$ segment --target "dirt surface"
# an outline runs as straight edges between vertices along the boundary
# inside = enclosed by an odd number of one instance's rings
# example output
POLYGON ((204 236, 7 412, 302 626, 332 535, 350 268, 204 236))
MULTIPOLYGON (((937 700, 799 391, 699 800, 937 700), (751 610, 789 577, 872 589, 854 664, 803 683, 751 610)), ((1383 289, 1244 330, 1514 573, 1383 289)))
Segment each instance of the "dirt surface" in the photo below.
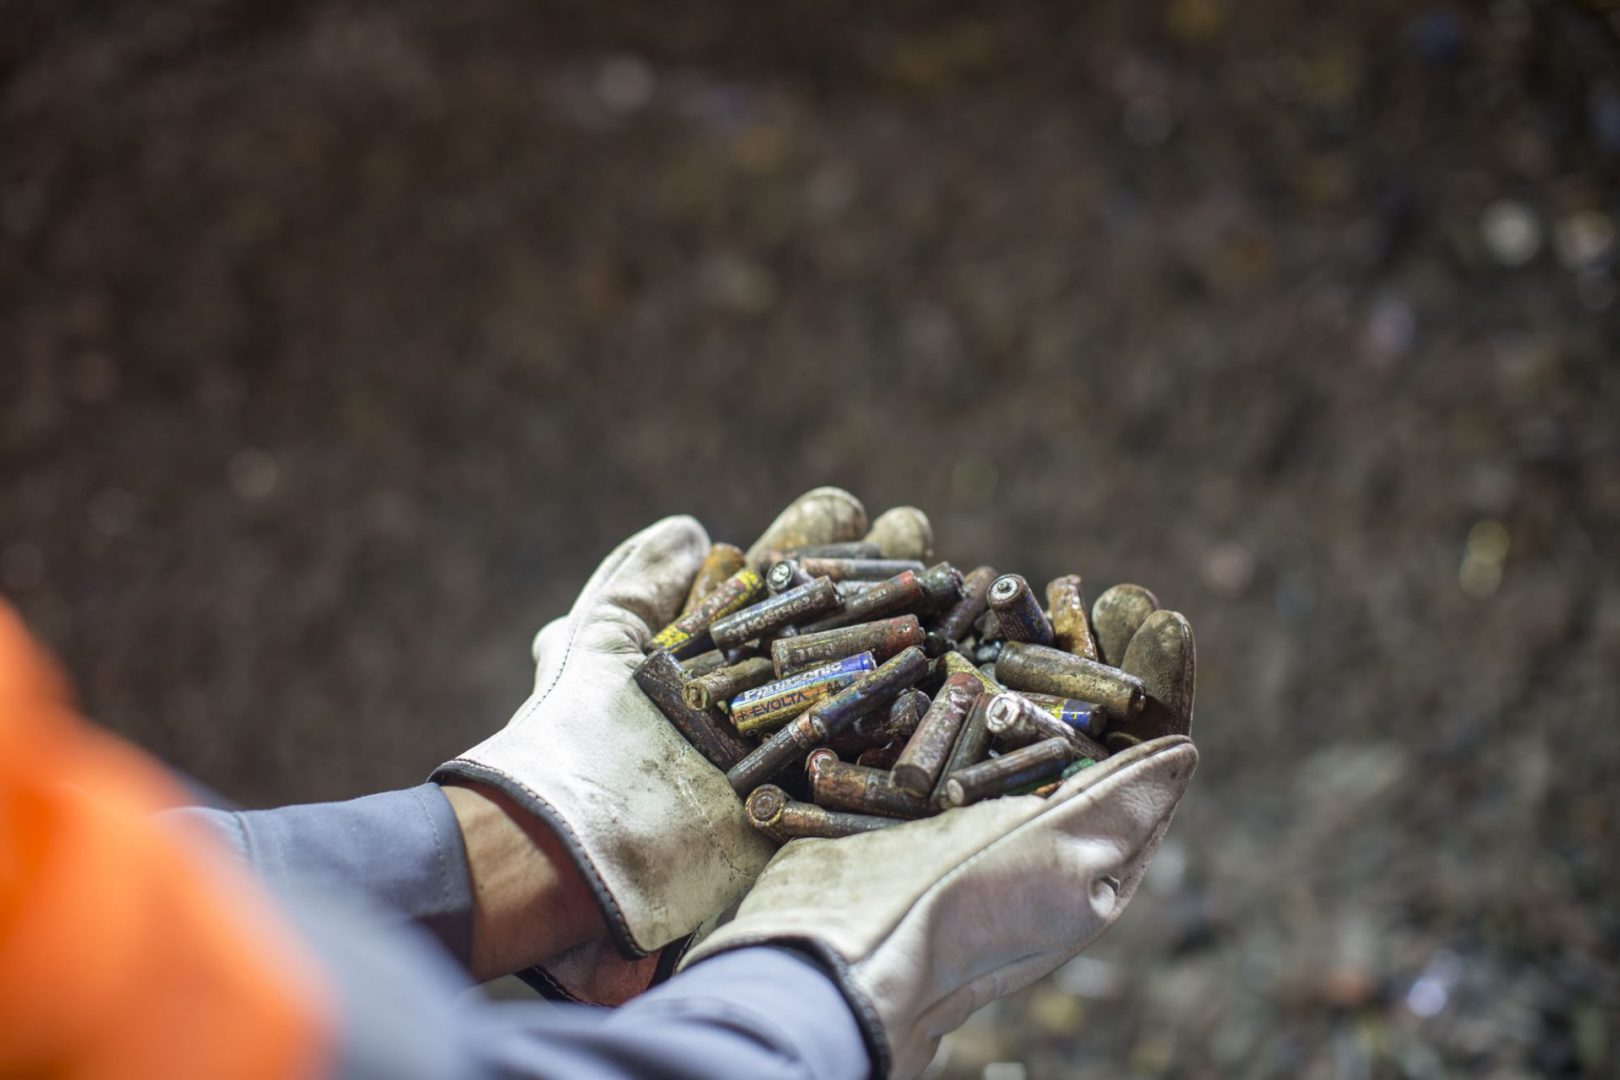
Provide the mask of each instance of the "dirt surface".
POLYGON ((1070 4, 738 5, 738 9, 472 3, 1 4, 0 97, 0 585, 71 667, 91 713, 227 795, 251 805, 339 797, 410 782, 503 721, 528 688, 527 643, 614 542, 659 514, 687 510, 742 545, 797 491, 824 482, 931 511, 945 555, 1025 572, 1147 583, 1198 630, 1200 775, 1145 890, 1115 932, 1053 979, 983 1012, 948 1042, 945 1076, 1605 1076, 1620 1063, 1616 690, 1620 680, 1620 335, 1615 276, 1620 64, 1612 16, 1565 4, 1070 4))

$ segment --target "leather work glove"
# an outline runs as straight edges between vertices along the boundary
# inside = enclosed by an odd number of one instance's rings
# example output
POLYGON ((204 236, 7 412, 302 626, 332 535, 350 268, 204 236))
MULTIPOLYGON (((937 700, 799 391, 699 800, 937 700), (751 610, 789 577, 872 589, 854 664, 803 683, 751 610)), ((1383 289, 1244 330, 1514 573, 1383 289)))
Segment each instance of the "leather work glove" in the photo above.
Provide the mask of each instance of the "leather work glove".
MULTIPOLYGON (((660 963, 652 954, 684 938, 739 900, 771 856, 773 845, 752 828, 724 774, 689 744, 631 678, 654 634, 673 619, 711 545, 705 529, 689 515, 662 519, 623 543, 597 567, 567 616, 547 624, 533 640, 536 675, 533 692, 503 729, 434 772, 435 782, 476 781, 496 787, 548 825, 569 851, 599 905, 611 939, 587 943, 522 974, 546 995, 609 1005, 623 1002, 672 970, 678 947, 660 963)), ((865 510, 847 492, 821 487, 793 502, 767 531, 761 542, 819 543, 850 539, 865 528, 865 510)))
POLYGON ((770 942, 803 947, 827 963, 864 1030, 877 1076, 912 1076, 928 1065, 941 1038, 987 1002, 1031 984, 1074 956, 1115 921, 1138 886, 1198 763, 1197 751, 1185 735, 1170 735, 1136 745, 1074 775, 1047 799, 1031 795, 998 798, 892 827, 838 839, 793 839, 776 854, 733 918, 691 952, 683 967, 725 951, 770 942))

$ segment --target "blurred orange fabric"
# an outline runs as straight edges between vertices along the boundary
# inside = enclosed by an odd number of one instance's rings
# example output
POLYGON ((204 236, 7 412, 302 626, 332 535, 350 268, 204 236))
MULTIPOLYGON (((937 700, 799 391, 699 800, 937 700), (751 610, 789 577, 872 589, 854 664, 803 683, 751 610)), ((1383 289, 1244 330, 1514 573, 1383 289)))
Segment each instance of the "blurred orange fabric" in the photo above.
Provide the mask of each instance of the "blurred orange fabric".
POLYGON ((0 1076, 99 1078, 282 1078, 320 1075, 329 1044, 327 1000, 318 969, 269 900, 225 851, 152 815, 185 800, 158 763, 77 717, 63 676, 10 607, 0 600, 0 1076))

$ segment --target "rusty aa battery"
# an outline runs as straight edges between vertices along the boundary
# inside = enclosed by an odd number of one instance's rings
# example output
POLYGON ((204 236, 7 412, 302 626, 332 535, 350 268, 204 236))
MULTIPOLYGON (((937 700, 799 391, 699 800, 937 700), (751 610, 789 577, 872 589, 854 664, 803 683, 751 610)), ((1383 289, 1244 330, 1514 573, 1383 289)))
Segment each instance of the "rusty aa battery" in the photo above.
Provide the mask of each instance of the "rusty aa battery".
POLYGON ((679 614, 686 615, 697 607, 698 603, 722 582, 744 567, 745 563, 742 550, 734 545, 723 543, 716 543, 711 546, 694 579, 679 614))
POLYGON ((652 647, 670 650, 677 658, 699 652, 708 640, 707 630, 714 621, 754 602, 763 590, 763 581, 757 573, 745 568, 734 573, 703 598, 695 608, 661 630, 652 640, 652 647))
MULTIPOLYGON (((884 770, 843 763, 827 751, 825 759, 817 760, 809 772, 814 803, 829 809, 907 819, 914 819, 934 813, 934 808, 929 801, 897 787, 892 773, 884 770)), ((819 750, 812 757, 825 753, 819 750)))
POLYGON ((1026 579, 1014 573, 1000 575, 992 584, 988 593, 988 603, 995 614, 1003 636, 1009 640, 1050 646, 1053 642, 1053 629, 1026 579))
POLYGON ((1097 647, 1090 628, 1088 611, 1083 591, 1083 581, 1080 575, 1066 575, 1054 579, 1047 584, 1046 595, 1054 638, 1053 645, 1063 651, 1093 660, 1099 659, 1097 647))
POLYGON ((877 663, 869 651, 743 691, 730 702, 732 720, 741 734, 754 735, 772 731, 796 717, 820 701, 845 689, 863 676, 876 670, 877 663))
POLYGON ((918 574, 906 571, 845 599, 842 610, 800 628, 802 634, 816 633, 870 621, 913 606, 924 596, 918 574))
POLYGON ((930 801, 942 808, 946 805, 943 800, 943 782, 946 777, 985 759, 989 753, 992 736, 987 726, 986 709, 994 695, 981 694, 975 701, 958 735, 930 797, 930 801))
POLYGON ((953 565, 947 562, 941 562, 932 566, 917 576, 924 594, 915 608, 919 613, 932 614, 946 610, 960 601, 963 595, 964 579, 960 571, 953 565))
POLYGON ((812 579, 795 560, 779 560, 772 565, 766 576, 767 589, 773 594, 779 594, 809 583, 812 579))
POLYGON ((1141 711, 1145 695, 1144 685, 1140 679, 1107 665, 1039 645, 1010 641, 1004 647, 995 665, 996 679, 1011 689, 1048 693, 1101 705, 1111 723, 1127 721, 1141 711))
POLYGON ((1101 760, 1110 753, 1091 736, 1066 723, 1018 693, 1005 692, 991 697, 986 707, 986 725, 990 733, 1004 746, 1016 748, 1053 738, 1068 739, 1075 747, 1078 754, 1101 760))
POLYGON ((918 573, 924 572, 925 566, 921 562, 913 560, 805 557, 798 559, 805 572, 813 576, 827 576, 836 581, 858 580, 879 581, 887 579, 908 570, 918 573))
POLYGON ((1106 713, 1094 704, 1042 693, 1023 691, 1021 695, 1045 712, 1090 737, 1100 739, 1107 723, 1106 713))
POLYGON ((952 774, 943 781, 942 794, 945 805, 954 807, 967 805, 989 797, 1009 793, 1049 779, 1058 774, 1077 757, 1072 745, 1062 739, 1049 739, 981 762, 952 774))
POLYGON ((690 679, 683 688, 683 699, 689 708, 704 709, 729 700, 739 694, 764 684, 773 678, 774 668, 769 658, 755 657, 690 679))
POLYGON ((750 822, 757 830, 780 843, 803 837, 835 839, 899 824, 894 818, 839 812, 811 804, 791 800, 783 789, 774 785, 764 785, 755 789, 749 796, 745 805, 750 822))
POLYGON ((816 633, 808 633, 772 642, 771 653, 779 676, 821 665, 835 659, 870 651, 880 662, 924 641, 918 618, 908 615, 890 619, 816 633))
POLYGON ((916 683, 927 673, 929 665, 921 650, 913 646, 905 649, 839 693, 820 702, 779 730, 730 769, 726 777, 734 789, 742 794, 765 782, 796 759, 849 727, 856 719, 883 706, 901 690, 916 683))
POLYGON ((768 598, 715 620, 708 629, 716 647, 731 648, 756 638, 766 637, 783 628, 838 608, 841 602, 833 582, 826 578, 817 578, 808 583, 768 598))
POLYGON ((887 744, 862 750, 855 759, 855 764, 865 767, 886 770, 892 769, 904 747, 904 741, 896 741, 887 744))
POLYGON ((908 689, 900 692, 886 712, 881 710, 858 719, 852 727, 856 733, 880 742, 898 740, 903 743, 915 730, 932 702, 929 695, 917 689, 908 689))
POLYGON ((940 634, 953 642, 959 642, 963 640, 986 609, 988 604, 988 592, 991 584, 997 575, 993 567, 981 566, 964 575, 961 599, 942 617, 935 628, 940 634))
POLYGON ((653 652, 639 665, 634 674, 635 682, 686 739, 706 758, 720 769, 730 769, 748 754, 750 747, 731 731, 724 716, 715 708, 699 709, 688 707, 683 699, 684 676, 681 667, 668 650, 659 649, 653 652))
POLYGON ((947 677, 959 674, 968 674, 977 679, 985 693, 1000 693, 1004 688, 997 680, 974 665, 970 659, 959 652, 952 650, 944 654, 939 661, 947 677))
POLYGON ((902 790, 925 799, 932 791, 968 714, 983 688, 979 681, 964 672, 947 679, 907 743, 893 770, 894 781, 902 790))

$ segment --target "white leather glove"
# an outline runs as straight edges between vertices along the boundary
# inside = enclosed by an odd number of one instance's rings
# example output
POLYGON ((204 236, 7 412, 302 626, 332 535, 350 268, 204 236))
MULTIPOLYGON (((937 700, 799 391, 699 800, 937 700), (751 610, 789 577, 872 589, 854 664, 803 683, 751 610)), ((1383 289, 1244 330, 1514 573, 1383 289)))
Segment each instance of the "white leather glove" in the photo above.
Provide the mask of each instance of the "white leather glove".
POLYGON ((1198 755, 1189 738, 1173 734, 1132 747, 1070 778, 1051 797, 1019 796, 993 799, 932 817, 836 840, 797 839, 780 849, 732 919, 691 952, 683 967, 724 951, 769 942, 797 944, 828 963, 864 1030, 877 1075, 912 1076, 929 1064, 940 1039, 988 1001, 1029 985, 1072 957, 1113 923, 1134 893, 1195 770, 1198 755))
MULTIPOLYGON (((548 824, 568 848, 595 896, 618 954, 636 959, 682 937, 742 895, 771 855, 771 845, 751 828, 723 773, 691 747, 631 679, 650 638, 675 615, 710 544, 698 521, 684 516, 664 519, 623 542, 595 571, 567 616, 545 626, 532 645, 537 667, 534 691, 505 728, 435 771, 434 780, 471 780, 493 785, 548 824)), ((584 1000, 614 1003, 645 987, 651 962, 632 969, 600 941, 572 951, 546 967, 551 983, 584 1000)))

